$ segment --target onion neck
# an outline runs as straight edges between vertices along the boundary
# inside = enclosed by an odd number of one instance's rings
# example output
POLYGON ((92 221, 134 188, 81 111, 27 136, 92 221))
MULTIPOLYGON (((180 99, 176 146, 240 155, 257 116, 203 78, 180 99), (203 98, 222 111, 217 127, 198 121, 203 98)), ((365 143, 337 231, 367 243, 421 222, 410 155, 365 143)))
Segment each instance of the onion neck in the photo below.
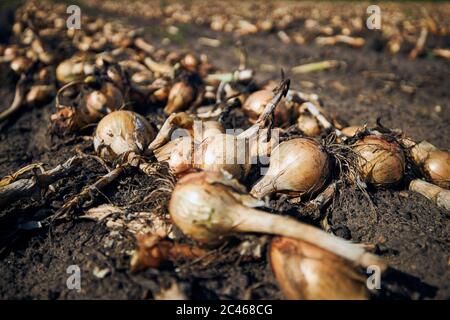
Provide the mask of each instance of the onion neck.
POLYGON ((277 190, 275 188, 273 185, 273 180, 269 179, 268 176, 265 176, 261 179, 255 184, 250 192, 251 195, 259 199, 260 199, 269 194, 277 190))
POLYGON ((385 262, 380 257, 367 252, 361 247, 312 226, 303 223, 288 217, 271 214, 261 211, 241 206, 240 213, 241 220, 235 229, 241 232, 249 232, 266 233, 294 238, 305 241, 329 251, 358 265, 365 267, 373 265, 378 265, 383 271, 386 267, 385 262))

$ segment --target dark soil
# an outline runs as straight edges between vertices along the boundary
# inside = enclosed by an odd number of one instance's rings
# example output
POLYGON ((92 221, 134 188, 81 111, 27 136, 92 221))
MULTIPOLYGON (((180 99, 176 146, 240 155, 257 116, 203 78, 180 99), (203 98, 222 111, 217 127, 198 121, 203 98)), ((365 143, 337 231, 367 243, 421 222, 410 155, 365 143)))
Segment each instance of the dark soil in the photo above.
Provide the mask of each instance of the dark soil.
MULTIPOLYGON (((95 160, 86 160, 72 176, 56 183, 56 192, 45 197, 19 201, 0 213, 1 242, 0 271, 0 299, 144 299, 151 298, 175 281, 190 299, 277 299, 282 298, 266 258, 266 245, 271 238, 252 235, 238 237, 215 251, 216 258, 212 261, 184 262, 158 270, 149 270, 134 274, 129 271, 130 252, 136 247, 134 237, 125 231, 113 233, 102 224, 79 220, 55 225, 51 230, 16 231, 17 223, 26 220, 39 220, 57 209, 69 198, 106 171, 95 160), (81 291, 68 290, 66 286, 66 268, 77 264, 81 269, 81 291), (243 241, 262 244, 262 255, 243 257, 238 246, 243 241), (101 279, 93 275, 94 267, 110 269, 110 273, 101 279)), ((256 70, 258 81, 279 77, 279 69, 284 68, 294 87, 319 94, 327 110, 348 121, 350 125, 373 124, 379 116, 386 127, 399 128, 416 140, 425 139, 441 148, 450 148, 450 62, 423 57, 412 61, 400 55, 394 57, 371 48, 357 50, 341 46, 321 47, 310 45, 281 44, 275 35, 253 35, 242 39, 250 58, 250 66, 256 70), (323 72, 303 75, 289 75, 290 68, 303 63, 328 59, 344 60, 344 67, 323 72), (263 71, 261 65, 273 65, 275 70, 263 71)), ((378 251, 392 267, 382 278, 382 289, 374 291, 374 298, 450 299, 449 242, 449 215, 438 209, 423 197, 408 191, 396 190, 381 190, 371 192, 376 211, 372 211, 364 195, 344 189, 327 212, 329 225, 336 235, 359 242, 376 244, 378 251)), ((88 153, 93 151, 90 142, 77 137, 66 141, 50 136, 49 117, 55 106, 51 103, 45 106, 24 110, 0 130, 0 178, 30 163, 43 162, 49 169, 74 155, 76 146, 88 153)), ((239 63, 231 36, 197 26, 181 25, 179 35, 164 47, 205 52, 218 67, 228 70, 235 68, 239 63), (198 45, 197 38, 203 36, 222 40, 222 47, 212 48, 198 45)), ((165 206, 159 200, 143 204, 138 192, 148 192, 157 187, 152 180, 135 172, 130 172, 96 199, 95 204, 110 202, 117 205, 129 205, 140 210, 156 210, 162 215, 166 214, 165 206)), ((0 109, 5 107, 12 101, 15 79, 3 66, 0 72, 0 109)), ((146 27, 148 39, 154 44, 167 35, 157 27, 158 21, 120 18, 126 23, 146 27)), ((89 9, 90 14, 104 15, 108 18, 119 18, 89 9)), ((378 42, 375 33, 372 42, 378 42)))

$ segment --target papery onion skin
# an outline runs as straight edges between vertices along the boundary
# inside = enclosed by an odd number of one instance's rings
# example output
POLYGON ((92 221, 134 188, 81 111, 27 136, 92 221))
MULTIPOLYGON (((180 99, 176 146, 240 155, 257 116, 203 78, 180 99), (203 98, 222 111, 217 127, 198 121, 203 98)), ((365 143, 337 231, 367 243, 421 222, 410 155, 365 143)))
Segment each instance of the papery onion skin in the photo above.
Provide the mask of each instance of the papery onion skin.
POLYGON ((364 181, 378 187, 391 185, 400 182, 403 178, 405 167, 405 159, 403 151, 397 143, 393 141, 391 142, 381 137, 373 135, 369 135, 357 141, 353 149, 357 157, 356 159, 358 170, 364 181))
POLYGON ((112 160, 127 152, 135 152, 139 154, 144 152, 150 142, 154 139, 155 135, 154 129, 144 117, 134 112, 121 110, 113 112, 104 117, 99 123, 96 130, 94 138, 94 149, 102 158, 112 160))
POLYGON ((295 300, 363 300, 368 299, 368 292, 366 286, 364 277, 356 272, 350 262, 337 256, 331 252, 325 250, 303 241, 285 237, 275 237, 272 241, 270 249, 270 259, 272 270, 283 293, 288 299, 295 300))
POLYGON ((69 107, 64 107, 62 108, 58 108, 57 112, 51 115, 52 128, 55 133, 59 135, 63 135, 69 132, 72 132, 80 129, 81 125, 85 125, 84 121, 80 118, 80 114, 76 110, 75 108, 69 107))
POLYGON ((199 64, 199 62, 197 58, 192 53, 188 53, 182 58, 181 63, 183 67, 190 71, 194 71, 198 68, 199 64))
POLYGON ((429 181, 443 188, 450 189, 450 152, 446 150, 440 150, 435 146, 425 140, 418 143, 416 143, 412 140, 408 138, 403 138, 401 141, 402 145, 409 150, 409 154, 414 164, 418 167, 425 178, 429 181))
POLYGON ((323 188, 328 178, 330 167, 330 160, 328 155, 321 145, 312 139, 302 138, 297 138, 283 142, 274 148, 270 157, 270 163, 269 168, 265 176, 255 184, 251 191, 252 195, 258 198, 277 192, 300 195, 311 195, 323 188))
MULTIPOLYGON (((266 106, 272 99, 274 95, 272 91, 266 90, 260 90, 251 94, 246 100, 242 108, 243 108, 244 113, 248 116, 250 123, 255 123, 263 112, 266 106)), ((285 103, 282 100, 275 109, 275 125, 281 125, 285 123, 289 120, 289 111, 285 103)))

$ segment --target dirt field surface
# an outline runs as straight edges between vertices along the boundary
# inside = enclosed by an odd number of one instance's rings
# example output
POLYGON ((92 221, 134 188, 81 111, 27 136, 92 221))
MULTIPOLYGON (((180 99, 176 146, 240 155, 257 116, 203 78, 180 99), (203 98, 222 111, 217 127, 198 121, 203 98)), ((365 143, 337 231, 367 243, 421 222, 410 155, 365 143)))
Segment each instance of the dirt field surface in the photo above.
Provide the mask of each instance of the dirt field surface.
MULTIPOLYGON (((175 283, 184 296, 191 299, 283 299, 267 259, 267 247, 270 242, 270 236, 248 235, 235 237, 219 248, 209 249, 214 259, 200 259, 192 261, 180 261, 155 269, 131 273, 129 264, 137 240, 126 230, 112 230, 102 223, 81 219, 53 224, 51 228, 22 230, 18 226, 27 221, 38 221, 50 215, 72 196, 107 171, 98 162, 88 157, 69 177, 61 179, 44 198, 37 195, 13 203, 0 212, 1 249, 0 264, 0 299, 155 299, 175 283), (71 264, 81 267, 81 290, 69 290, 66 285, 67 269, 71 264), (250 253, 244 247, 255 248, 250 253)), ((252 34, 238 38, 248 54, 248 66, 254 70, 257 84, 269 79, 279 80, 282 67, 294 88, 319 95, 326 110, 353 125, 375 124, 378 117, 385 127, 398 128, 417 141, 426 140, 442 149, 450 148, 450 61, 426 55, 411 60, 403 53, 392 55, 384 49, 378 31, 365 34, 366 46, 356 49, 344 45, 320 46, 311 41, 304 44, 282 42, 276 32, 252 34), (339 60, 341 66, 326 71, 296 75, 290 71, 293 66, 323 60, 339 60)), ((338 236, 358 242, 376 244, 377 251, 392 267, 382 276, 381 289, 372 291, 372 299, 450 299, 449 214, 420 195, 408 191, 404 184, 392 189, 370 190, 376 211, 371 210, 367 199, 362 193, 341 189, 332 206, 325 210, 330 231, 338 236)), ((61 138, 50 134, 50 116, 54 111, 54 101, 43 106, 24 109, 2 126, 0 133, 0 178, 9 174, 28 164, 42 162, 46 168, 52 168, 76 154, 76 148, 87 154, 94 154, 91 140, 78 136, 61 138)), ((121 22, 128 26, 145 29, 144 38, 156 46, 166 49, 204 53, 214 65, 223 70, 235 70, 239 64, 234 33, 216 32, 205 25, 193 23, 178 23, 176 37, 163 28, 162 17, 151 17, 122 15, 108 7, 98 8, 81 2, 82 14, 121 22), (215 48, 201 43, 198 38, 215 38, 222 44, 215 48)), ((163 193, 149 200, 145 195, 159 186, 157 181, 132 169, 95 197, 92 207, 107 203, 126 208, 128 213, 143 211, 153 212, 164 219, 168 219, 167 202, 171 195, 163 193)), ((0 64, 0 110, 11 104, 17 79, 6 64, 0 64)), ((283 198, 276 197, 271 211, 295 215, 300 220, 319 225, 321 220, 304 215, 283 204, 283 198)), ((162 123, 162 110, 145 110, 146 116, 158 124, 162 123)), ((176 238, 185 243, 193 243, 175 229, 176 238)), ((436 10, 449 4, 426 4, 436 10)), ((399 5, 400 10, 408 10, 408 4, 399 5)), ((443 45, 449 47, 448 35, 443 45)), ((92 135, 91 128, 83 136, 92 135)))

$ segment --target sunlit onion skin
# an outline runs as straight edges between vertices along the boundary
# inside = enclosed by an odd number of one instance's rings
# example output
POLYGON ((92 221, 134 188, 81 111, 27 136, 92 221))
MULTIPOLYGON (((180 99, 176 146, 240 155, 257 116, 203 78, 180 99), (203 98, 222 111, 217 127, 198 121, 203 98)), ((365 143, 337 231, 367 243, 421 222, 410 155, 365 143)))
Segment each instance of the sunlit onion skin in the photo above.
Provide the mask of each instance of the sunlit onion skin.
MULTIPOLYGON (((281 88, 267 105, 258 122, 237 136, 228 134, 219 134, 211 136, 205 139, 197 146, 198 141, 197 139, 192 158, 185 162, 193 163, 193 168, 210 171, 219 172, 227 172, 232 176, 239 179, 245 177, 248 173, 254 160, 255 154, 257 155, 259 151, 266 151, 271 150, 273 143, 272 139, 268 142, 260 136, 267 136, 268 125, 270 126, 269 116, 273 115, 273 111, 289 86, 289 80, 282 81, 281 88), (248 144, 255 140, 263 146, 260 148, 248 144)), ((158 134, 157 143, 153 142, 150 149, 155 150, 154 144, 161 146, 160 141, 167 140, 160 136, 166 136, 166 134, 162 135, 158 134)), ((180 152, 177 156, 181 154, 188 154, 180 152)), ((173 126, 168 124, 168 128, 173 126)))
POLYGON ((399 145, 393 141, 391 142, 381 137, 373 135, 369 135, 357 141, 353 149, 358 159, 356 159, 359 172, 365 182, 369 183, 375 186, 384 186, 394 184, 400 182, 403 177, 405 166, 405 159, 404 154, 399 145))
MULTIPOLYGON (((243 106, 243 112, 248 116, 250 123, 255 123, 263 112, 267 103, 271 101, 273 97, 273 92, 269 90, 260 90, 251 94, 246 100, 243 106)), ((282 100, 275 109, 275 122, 277 125, 281 125, 289 120, 289 111, 284 102, 282 100)))
POLYGON ((194 146, 193 139, 189 136, 181 137, 176 140, 171 141, 171 143, 176 144, 171 151, 169 156, 168 163, 172 173, 176 175, 184 174, 193 168, 193 162, 194 146))
POLYGON ((230 235, 241 232, 250 232, 265 233, 290 237, 313 243, 317 246, 329 250, 342 257, 362 266, 377 265, 383 270, 386 266, 382 259, 372 254, 368 253, 361 247, 329 234, 315 227, 299 222, 292 218, 268 213, 248 207, 245 203, 251 203, 249 195, 245 193, 245 188, 236 181, 219 172, 203 172, 189 174, 180 179, 174 189, 169 204, 169 210, 172 220, 183 233, 195 240, 205 244, 214 245, 220 244, 230 235))
POLYGON ((194 162, 194 167, 202 170, 215 172, 226 171, 234 177, 238 179, 244 177, 248 174, 251 165, 249 160, 245 153, 246 149, 245 144, 245 140, 229 134, 220 134, 211 136, 202 141, 196 151, 196 155, 198 160, 194 162))
MULTIPOLYGON (((180 174, 188 171, 194 167, 194 147, 199 145, 203 141, 208 138, 212 138, 214 136, 223 134, 225 130, 219 122, 215 121, 202 121, 200 122, 193 122, 190 128, 186 128, 185 132, 187 136, 177 138, 171 140, 164 145, 156 149, 154 153, 158 160, 159 161, 168 161, 169 166, 174 174, 180 174)), ((156 137, 152 145, 152 146, 156 144, 156 137)), ((181 119, 186 123, 189 121, 181 119)), ((161 140, 161 136, 157 138, 161 140)))
POLYGON ((217 121, 209 120, 211 121, 202 121, 201 124, 200 134, 196 133, 196 129, 194 126, 194 138, 196 138, 196 140, 200 142, 206 139, 207 138, 217 135, 225 133, 225 130, 221 124, 217 121), (201 136, 199 140, 198 134, 199 135, 201 136))
MULTIPOLYGON (((194 144, 194 139, 190 136, 181 138, 179 143, 173 143, 173 148, 170 154, 169 166, 174 174, 179 174, 184 173, 193 168, 206 171, 215 172, 226 172, 237 179, 245 177, 248 173, 250 168, 250 163, 248 158, 242 158, 241 164, 238 160, 238 152, 246 151, 244 145, 239 146, 238 138, 236 136, 224 134, 214 134, 206 138, 199 144, 194 144)), ((161 158, 165 155, 160 153, 159 157, 161 158)))
POLYGON ((272 270, 283 293, 288 299, 295 300, 363 300, 368 299, 368 293, 365 282, 365 278, 361 274, 357 273, 351 263, 343 259, 328 251, 303 241, 284 237, 275 237, 272 241, 270 249, 270 259, 272 270))
POLYGON ((144 117, 134 112, 121 110, 110 113, 101 120, 97 126, 94 138, 94 149, 102 158, 112 160, 127 152, 134 152, 141 155, 155 136, 154 129, 144 117))
POLYGON ((270 157, 270 163, 269 168, 264 177, 255 184, 251 191, 252 195, 258 198, 277 192, 300 195, 310 195, 318 191, 325 185, 330 169, 330 162, 329 157, 320 144, 313 140, 305 138, 298 138, 285 141, 274 148, 270 157))

